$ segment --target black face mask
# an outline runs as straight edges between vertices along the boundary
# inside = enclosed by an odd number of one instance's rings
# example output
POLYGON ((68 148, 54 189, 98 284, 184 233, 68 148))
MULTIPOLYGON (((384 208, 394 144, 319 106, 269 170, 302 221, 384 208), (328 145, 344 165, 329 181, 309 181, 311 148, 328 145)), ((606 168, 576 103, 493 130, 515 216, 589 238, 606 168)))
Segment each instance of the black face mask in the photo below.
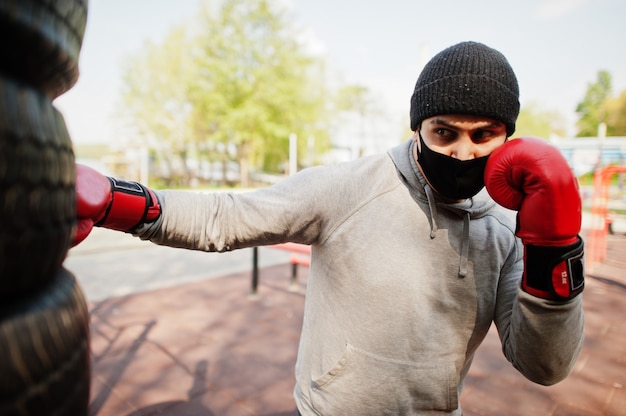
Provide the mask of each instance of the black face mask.
POLYGON ((456 200, 466 199, 475 196, 484 186, 484 174, 485 168, 489 155, 469 160, 462 161, 446 155, 433 151, 425 145, 420 132, 419 137, 421 145, 421 150, 418 154, 418 161, 425 175, 429 182, 438 193, 445 197, 456 200))

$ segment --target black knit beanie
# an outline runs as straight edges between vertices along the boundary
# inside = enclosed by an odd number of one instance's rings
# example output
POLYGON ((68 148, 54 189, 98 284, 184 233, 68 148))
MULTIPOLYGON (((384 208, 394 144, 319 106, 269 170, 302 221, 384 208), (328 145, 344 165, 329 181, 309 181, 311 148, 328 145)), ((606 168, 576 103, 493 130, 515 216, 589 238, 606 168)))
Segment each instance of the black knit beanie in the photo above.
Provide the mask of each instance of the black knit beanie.
POLYGON ((513 70, 503 54, 483 44, 474 42, 462 42, 446 49, 437 54, 426 64, 417 81, 411 100, 410 116, 411 130, 416 131, 422 120, 436 115, 451 114, 462 114, 484 116, 501 121, 506 125, 507 136, 511 136, 515 130, 515 124, 520 108, 518 83, 513 70))

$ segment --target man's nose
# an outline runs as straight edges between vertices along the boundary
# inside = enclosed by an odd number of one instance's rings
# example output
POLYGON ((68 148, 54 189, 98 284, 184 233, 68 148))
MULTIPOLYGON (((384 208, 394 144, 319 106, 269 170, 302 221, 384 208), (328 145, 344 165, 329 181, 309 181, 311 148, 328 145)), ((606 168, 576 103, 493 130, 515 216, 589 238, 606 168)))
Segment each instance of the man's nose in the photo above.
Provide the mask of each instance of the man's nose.
POLYGON ((460 137, 455 146, 452 153, 452 157, 454 157, 460 160, 468 160, 476 158, 476 151, 474 142, 468 137, 460 137))

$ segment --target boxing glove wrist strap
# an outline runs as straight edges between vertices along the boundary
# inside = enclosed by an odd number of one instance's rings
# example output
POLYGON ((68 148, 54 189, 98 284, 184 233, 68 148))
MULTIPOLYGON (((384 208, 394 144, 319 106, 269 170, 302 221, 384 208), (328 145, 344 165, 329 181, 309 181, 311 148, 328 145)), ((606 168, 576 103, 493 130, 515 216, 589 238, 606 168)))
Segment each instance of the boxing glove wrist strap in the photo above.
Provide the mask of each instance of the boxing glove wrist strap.
POLYGON ((522 283, 522 289, 528 293, 541 298, 559 300, 568 300, 580 294, 584 287, 584 269, 583 264, 584 244, 582 239, 578 236, 578 241, 572 245, 564 246, 543 246, 525 245, 525 268, 522 283))
POLYGON ((94 225, 121 231, 131 231, 141 224, 151 222, 157 219, 161 212, 159 202, 156 196, 151 190, 136 182, 119 180, 115 178, 107 177, 111 185, 112 201, 107 210, 103 218, 94 225))

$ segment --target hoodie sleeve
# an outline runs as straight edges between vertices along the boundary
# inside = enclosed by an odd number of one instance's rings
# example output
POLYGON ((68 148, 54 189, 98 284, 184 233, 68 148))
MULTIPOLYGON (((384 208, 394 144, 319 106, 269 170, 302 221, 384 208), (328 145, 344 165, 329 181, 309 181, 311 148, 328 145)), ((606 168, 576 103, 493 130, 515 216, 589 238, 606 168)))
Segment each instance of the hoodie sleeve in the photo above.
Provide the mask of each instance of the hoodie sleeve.
POLYGON ((565 302, 545 300, 526 293, 520 287, 520 280, 523 269, 523 247, 518 240, 516 259, 510 268, 503 272, 498 289, 495 321, 502 344, 504 354, 514 367, 530 380, 543 385, 552 385, 565 379, 570 373, 582 347, 584 336, 584 320, 581 295, 565 302))
POLYGON ((247 192, 200 193, 185 191, 156 191, 163 213, 155 223, 141 225, 134 233, 138 237, 162 245, 197 250, 222 252, 241 248, 291 242, 311 245, 321 242, 330 232, 356 209, 360 203, 378 192, 383 192, 398 184, 393 163, 385 154, 335 166, 323 166, 308 168, 269 187, 247 192), (383 175, 380 171, 393 171, 395 175, 383 175), (367 178, 369 186, 363 186, 362 178, 367 178))
POLYGON ((142 239, 162 245, 203 251, 222 252, 248 247, 273 244, 289 241, 307 244, 316 242, 324 218, 320 214, 320 204, 312 202, 320 199, 315 193, 324 191, 315 189, 315 182, 308 179, 314 172, 312 167, 311 172, 303 172, 274 186, 248 192, 224 192, 200 193, 185 191, 156 191, 157 196, 162 207, 162 215, 156 222, 142 226, 133 233, 142 239))

